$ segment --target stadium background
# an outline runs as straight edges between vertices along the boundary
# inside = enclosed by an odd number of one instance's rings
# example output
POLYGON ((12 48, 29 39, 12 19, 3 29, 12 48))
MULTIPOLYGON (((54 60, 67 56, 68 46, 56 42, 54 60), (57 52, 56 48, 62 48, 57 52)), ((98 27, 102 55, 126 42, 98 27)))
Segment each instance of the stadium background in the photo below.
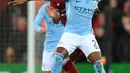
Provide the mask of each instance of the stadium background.
MULTIPOLYGON (((106 58, 107 62, 105 65, 106 70, 111 73, 130 73, 130 31, 127 31, 123 28, 126 26, 124 26, 128 19, 130 26, 130 17, 129 19, 125 18, 123 19, 124 14, 129 16, 130 14, 130 2, 125 2, 128 0, 102 0, 100 4, 99 3, 99 7, 101 11, 99 14, 94 16, 93 21, 93 28, 95 32, 96 37, 103 53, 104 58, 106 58)), ((0 1, 0 73, 25 73, 27 69, 27 34, 27 29, 30 27, 27 27, 27 3, 20 5, 17 6, 7 5, 7 0, 4 0, 0 1)), ((44 34, 36 33, 35 38, 36 45, 35 50, 35 57, 36 69, 36 73, 41 73, 41 63, 43 47, 44 34)), ((93 67, 88 63, 85 62, 86 59, 83 57, 81 57, 79 61, 76 64, 77 69, 81 72, 79 73, 94 73, 93 67)), ((36 1, 36 13, 39 8, 44 2, 45 1, 36 1)), ((41 25, 41 26, 45 27, 45 22, 43 21, 41 25)))

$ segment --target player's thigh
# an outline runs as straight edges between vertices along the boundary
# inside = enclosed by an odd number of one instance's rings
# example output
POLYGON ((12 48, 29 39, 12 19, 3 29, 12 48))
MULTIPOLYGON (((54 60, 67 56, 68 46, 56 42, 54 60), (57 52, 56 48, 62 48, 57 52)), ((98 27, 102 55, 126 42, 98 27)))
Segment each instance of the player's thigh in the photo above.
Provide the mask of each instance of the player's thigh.
POLYGON ((44 51, 43 53, 42 64, 42 70, 45 71, 51 71, 51 69, 53 61, 53 55, 52 54, 53 52, 44 51))
POLYGON ((88 34, 90 35, 86 35, 85 38, 81 43, 80 48, 86 57, 88 57, 91 53, 96 52, 100 52, 100 48, 96 40, 94 35, 92 34, 88 34))
POLYGON ((70 59, 74 64, 82 55, 83 57, 83 52, 78 48, 70 55, 70 59))
POLYGON ((70 33, 64 33, 61 38, 61 39, 58 44, 57 47, 61 47, 65 48, 68 52, 69 55, 72 54, 78 45, 79 40, 78 42, 78 36, 74 34, 70 33))

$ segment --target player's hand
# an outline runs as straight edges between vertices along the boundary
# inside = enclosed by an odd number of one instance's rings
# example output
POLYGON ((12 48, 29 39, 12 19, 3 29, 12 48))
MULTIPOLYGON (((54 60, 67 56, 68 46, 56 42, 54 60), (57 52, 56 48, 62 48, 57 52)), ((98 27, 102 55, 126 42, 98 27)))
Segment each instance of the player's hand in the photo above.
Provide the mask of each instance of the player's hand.
POLYGON ((54 7, 48 6, 46 8, 47 15, 48 14, 51 18, 52 16, 52 20, 54 24, 58 24, 60 20, 60 14, 58 14, 58 12, 54 7))
POLYGON ((47 5, 46 10, 47 13, 50 17, 54 18, 58 16, 57 11, 54 7, 48 6, 47 5))
POLYGON ((9 4, 18 5, 19 5, 24 3, 28 0, 15 0, 13 1, 9 1, 7 4, 11 5, 9 4))
POLYGON ((40 29, 40 33, 43 34, 44 34, 48 31, 44 28, 42 26, 40 29))

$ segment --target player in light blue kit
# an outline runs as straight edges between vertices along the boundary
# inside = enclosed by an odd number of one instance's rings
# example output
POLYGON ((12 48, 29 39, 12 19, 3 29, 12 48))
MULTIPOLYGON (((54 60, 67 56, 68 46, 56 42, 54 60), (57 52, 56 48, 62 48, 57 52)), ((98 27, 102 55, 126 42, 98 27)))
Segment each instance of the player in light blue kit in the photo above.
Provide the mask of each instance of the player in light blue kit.
POLYGON ((47 15, 49 14, 46 13, 46 7, 49 6, 50 6, 50 2, 48 2, 43 5, 42 6, 39 10, 34 22, 35 26, 35 28, 37 32, 46 33, 44 45, 43 57, 42 64, 42 69, 44 72, 45 73, 49 73, 50 70, 51 72, 51 68, 52 62, 53 60, 51 59, 53 59, 52 54, 58 43, 63 33, 64 27, 62 23, 56 24, 53 23, 51 17, 47 15), (41 23, 43 19, 45 20, 46 24, 46 29, 40 26, 41 23))
MULTIPOLYGON (((67 57, 71 54, 73 53, 76 48, 80 48, 83 52, 87 58, 89 62, 93 64, 95 72, 96 73, 105 73, 105 72, 101 59, 101 52, 97 42, 94 36, 92 29, 92 18, 95 11, 96 11, 97 5, 99 1, 97 0, 70 0, 68 1, 69 7, 67 10, 67 16, 68 14, 66 26, 64 32, 60 41, 57 47, 57 52, 55 53, 53 66, 52 67, 51 73, 60 73, 61 71, 62 65, 62 61, 63 61, 65 57, 67 57)), ((58 14, 54 16, 53 11, 50 7, 50 11, 48 10, 47 12, 53 12, 50 14, 48 14, 52 17, 58 20, 58 14)))
MULTIPOLYGON (((50 73, 53 61, 53 56, 52 54, 55 50, 58 43, 59 42, 62 35, 63 34, 64 26, 61 22, 59 24, 55 24, 52 22, 52 18, 49 16, 48 15, 46 12, 46 7, 50 6, 50 2, 45 3, 44 6, 43 4, 39 10, 34 22, 35 26, 35 30, 38 32, 42 33, 46 33, 46 36, 44 44, 43 58, 42 63, 42 67, 43 73, 50 73), (40 26, 41 23, 43 19, 45 20, 46 24, 46 29, 40 26)), ((72 62, 73 61, 70 61, 70 60, 66 58, 63 63, 64 65, 63 64, 63 69, 62 73, 67 73, 69 72, 74 73, 78 73, 77 69, 75 68, 72 62)), ((76 59, 78 58, 72 58, 71 60, 75 61, 73 59, 77 60, 76 59)))

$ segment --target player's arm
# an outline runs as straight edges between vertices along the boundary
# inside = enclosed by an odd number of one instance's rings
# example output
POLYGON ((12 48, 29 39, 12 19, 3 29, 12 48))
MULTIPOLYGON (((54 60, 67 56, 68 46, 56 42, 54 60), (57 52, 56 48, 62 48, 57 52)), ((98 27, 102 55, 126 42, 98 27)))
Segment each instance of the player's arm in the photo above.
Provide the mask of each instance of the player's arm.
POLYGON ((45 10, 44 4, 39 10, 35 18, 34 22, 34 26, 36 31, 42 33, 46 33, 46 29, 45 28, 40 26, 41 23, 44 18, 44 14, 45 10))
POLYGON ((11 5, 10 4, 16 5, 20 5, 23 4, 28 1, 33 1, 31 0, 16 0, 12 1, 9 1, 7 4, 11 5))
POLYGON ((52 17, 52 21, 56 24, 58 24, 60 20, 60 16, 58 11, 53 7, 49 6, 47 6, 46 9, 47 14, 51 17, 52 17))
POLYGON ((8 4, 10 5, 11 4, 15 5, 19 5, 23 4, 28 1, 30 0, 15 0, 13 1, 9 1, 8 4))

